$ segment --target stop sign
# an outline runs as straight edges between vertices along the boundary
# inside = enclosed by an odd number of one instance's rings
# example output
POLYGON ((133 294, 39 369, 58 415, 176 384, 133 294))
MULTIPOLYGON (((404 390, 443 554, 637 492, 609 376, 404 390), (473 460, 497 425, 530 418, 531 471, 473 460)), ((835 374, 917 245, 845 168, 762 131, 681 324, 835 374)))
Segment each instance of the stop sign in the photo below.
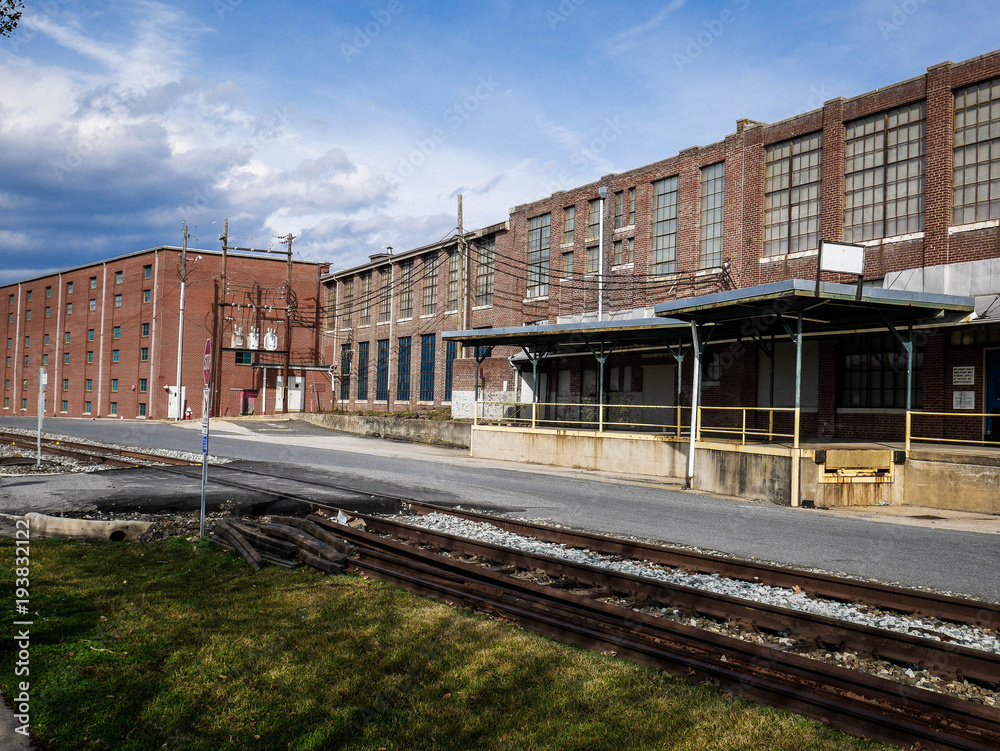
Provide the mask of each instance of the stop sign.
POLYGON ((211 339, 207 339, 206 344, 204 358, 204 380, 206 387, 209 385, 210 374, 211 370, 212 356, 211 339))

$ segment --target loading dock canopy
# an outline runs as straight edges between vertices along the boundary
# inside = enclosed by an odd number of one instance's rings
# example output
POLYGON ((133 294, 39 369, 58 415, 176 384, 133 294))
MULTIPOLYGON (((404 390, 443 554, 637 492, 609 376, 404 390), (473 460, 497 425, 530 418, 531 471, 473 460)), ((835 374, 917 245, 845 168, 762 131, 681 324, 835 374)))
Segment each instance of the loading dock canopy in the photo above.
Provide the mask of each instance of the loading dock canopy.
POLYGON ((691 339, 687 322, 658 317, 556 324, 532 325, 517 327, 480 329, 444 332, 443 339, 458 341, 465 346, 487 347, 508 345, 525 348, 534 351, 544 351, 547 356, 566 356, 593 352, 595 348, 611 346, 616 350, 639 346, 663 347, 669 344, 691 339))
POLYGON ((656 304, 654 311, 657 316, 704 325, 713 324, 713 340, 742 338, 761 333, 785 322, 796 321, 801 313, 804 334, 866 331, 913 325, 942 324, 966 319, 975 309, 975 298, 877 288, 864 289, 859 300, 856 286, 826 282, 819 284, 818 295, 815 281, 792 279, 779 282, 656 304))

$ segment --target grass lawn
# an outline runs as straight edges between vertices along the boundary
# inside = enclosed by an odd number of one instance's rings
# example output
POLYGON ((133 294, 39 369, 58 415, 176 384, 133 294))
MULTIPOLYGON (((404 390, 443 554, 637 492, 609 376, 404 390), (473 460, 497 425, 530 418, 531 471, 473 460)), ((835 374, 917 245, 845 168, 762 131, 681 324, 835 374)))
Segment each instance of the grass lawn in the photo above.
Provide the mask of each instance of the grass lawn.
MULTIPOLYGON (((73 749, 387 749, 609 749, 758 749, 762 751, 879 748, 799 717, 727 697, 711 686, 692 686, 632 663, 552 642, 488 618, 454 609, 359 576, 326 577, 311 571, 268 568, 256 573, 228 552, 208 544, 184 542, 118 544, 41 540, 31 543, 31 685, 32 729, 50 751, 73 749)), ((8 606, 0 649, 0 685, 7 697, 13 696, 15 655, 8 606)), ((13 541, 0 540, 0 582, 6 603, 13 603, 13 541)))

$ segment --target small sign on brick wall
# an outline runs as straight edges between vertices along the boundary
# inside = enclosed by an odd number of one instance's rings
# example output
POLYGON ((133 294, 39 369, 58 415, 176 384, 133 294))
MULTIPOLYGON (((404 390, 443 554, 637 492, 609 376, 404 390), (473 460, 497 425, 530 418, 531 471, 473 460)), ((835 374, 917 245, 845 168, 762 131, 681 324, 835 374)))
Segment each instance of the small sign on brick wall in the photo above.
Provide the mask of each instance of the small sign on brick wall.
POLYGON ((958 410, 973 410, 975 407, 975 391, 953 391, 953 409, 958 410))
POLYGON ((953 369, 953 385, 974 385, 975 381, 975 366, 955 366, 953 369))

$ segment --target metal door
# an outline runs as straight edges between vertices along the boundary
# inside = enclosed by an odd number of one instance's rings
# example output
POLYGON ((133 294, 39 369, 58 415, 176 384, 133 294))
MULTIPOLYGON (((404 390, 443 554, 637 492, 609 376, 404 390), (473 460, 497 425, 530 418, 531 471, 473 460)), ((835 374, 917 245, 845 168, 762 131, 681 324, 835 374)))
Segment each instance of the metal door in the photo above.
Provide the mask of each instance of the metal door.
POLYGON ((986 440, 1000 442, 1000 350, 987 350, 986 355, 986 407, 985 412, 999 416, 987 418, 986 423, 986 440))

